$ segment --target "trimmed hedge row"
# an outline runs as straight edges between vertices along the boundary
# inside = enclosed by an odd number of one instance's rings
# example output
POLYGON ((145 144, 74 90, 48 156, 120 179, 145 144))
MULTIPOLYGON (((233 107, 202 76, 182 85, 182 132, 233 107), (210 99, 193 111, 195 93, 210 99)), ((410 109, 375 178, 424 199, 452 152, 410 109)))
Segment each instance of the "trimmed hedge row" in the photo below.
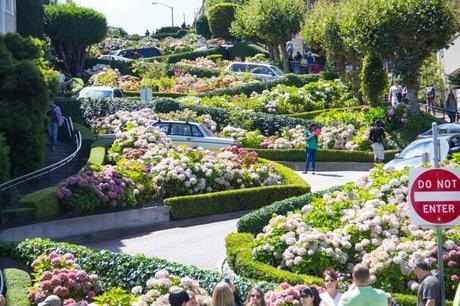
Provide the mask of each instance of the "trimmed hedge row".
POLYGON ((276 283, 286 282, 290 284, 323 285, 324 283, 323 279, 319 277, 315 277, 306 275, 293 273, 288 271, 282 270, 267 264, 256 261, 252 257, 252 250, 255 245, 255 241, 253 235, 248 233, 232 233, 227 236, 225 240, 226 248, 227 261, 234 272, 241 276, 256 279, 261 279, 276 283))
MULTIPOLYGON (((319 149, 317 153, 317 161, 328 162, 373 162, 374 158, 373 152, 369 151, 357 151, 343 150, 323 149, 319 149)), ((305 161, 306 157, 306 153, 305 149, 255 149, 249 148, 248 150, 257 152, 260 157, 270 160, 296 162, 305 161)), ((395 154, 400 151, 394 150, 387 150, 385 153, 385 162, 393 159, 395 154)))
POLYGON ((170 208, 170 215, 173 220, 178 220, 202 216, 259 208, 277 201, 306 193, 310 191, 310 186, 304 181, 292 170, 282 165, 276 163, 272 163, 281 174, 285 180, 285 185, 280 185, 250 188, 238 190, 231 190, 211 193, 169 198, 164 200, 165 205, 170 208))
POLYGON ((302 195, 297 197, 293 197, 272 203, 272 204, 251 212, 245 215, 238 220, 237 227, 238 232, 243 232, 257 234, 263 230, 263 227, 267 225, 274 214, 280 215, 284 215, 291 211, 302 208, 303 206, 308 204, 316 198, 321 197, 325 194, 331 192, 338 190, 341 187, 334 187, 329 189, 312 193, 302 195))
POLYGON ((31 285, 31 278, 29 274, 25 271, 11 268, 8 268, 3 271, 6 292, 5 296, 6 300, 8 306, 26 306, 31 305, 27 295, 28 289, 31 285))
POLYGON ((299 118, 308 120, 312 120, 317 116, 326 112, 328 112, 332 110, 335 111, 345 111, 349 110, 351 111, 360 110, 366 105, 349 107, 342 108, 328 109, 318 110, 294 114, 290 114, 287 116, 294 118, 299 118))
POLYGON ((81 124, 77 123, 73 123, 74 127, 74 129, 80 132, 82 142, 81 155, 85 157, 89 155, 90 153, 91 147, 94 142, 95 138, 95 136, 92 130, 81 124))
MULTIPOLYGON (((262 280, 274 282, 276 283, 287 282, 291 284, 312 284, 323 285, 323 279, 318 277, 299 274, 284 270, 281 270, 269 265, 257 261, 252 258, 252 249, 254 245, 254 237, 248 233, 236 233, 226 236, 226 246, 227 260, 232 270, 241 276, 252 278, 258 280, 262 280)), ((401 306, 414 306, 417 302, 417 297, 413 295, 403 294, 392 294, 393 299, 401 306)), ((452 301, 446 301, 446 305, 452 306, 453 305, 452 301)))
POLYGON ((27 207, 34 208, 35 211, 33 215, 28 215, 28 220, 43 219, 45 220, 55 218, 61 215, 61 211, 56 195, 57 189, 56 185, 51 187, 45 188, 35 192, 27 194, 22 198, 20 199, 19 204, 20 207, 27 207))
POLYGON ((56 251, 63 253, 69 252, 74 254, 78 263, 85 271, 98 274, 104 288, 120 287, 130 291, 132 287, 145 284, 147 280, 153 276, 155 272, 161 269, 166 269, 173 274, 182 277, 190 277, 197 280, 204 289, 211 293, 216 284, 227 277, 233 281, 240 296, 245 297, 253 287, 259 286, 266 290, 272 290, 276 285, 262 281, 258 282, 245 278, 232 275, 227 275, 200 269, 194 266, 188 266, 181 264, 170 262, 163 259, 155 258, 148 258, 142 255, 137 255, 133 256, 104 250, 102 251, 67 243, 60 243, 44 239, 37 239, 23 240, 20 244, 0 242, 0 255, 16 258, 22 262, 29 265, 40 255, 56 251))
MULTIPOLYGON (((153 91, 152 96, 155 97, 175 98, 187 96, 189 95, 184 93, 166 92, 154 92, 153 91)), ((131 98, 135 98, 139 99, 140 97, 140 91, 125 91, 124 93, 126 97, 131 98)))
POLYGON ((87 162, 88 165, 103 165, 105 160, 105 158, 106 150, 104 146, 94 145, 91 149, 88 161, 87 162))

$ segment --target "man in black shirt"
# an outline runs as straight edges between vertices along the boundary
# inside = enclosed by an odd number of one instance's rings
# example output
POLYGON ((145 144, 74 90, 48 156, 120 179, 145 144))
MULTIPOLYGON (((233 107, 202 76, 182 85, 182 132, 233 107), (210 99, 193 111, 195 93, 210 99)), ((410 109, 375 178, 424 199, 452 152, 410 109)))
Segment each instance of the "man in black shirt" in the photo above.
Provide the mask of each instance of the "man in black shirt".
POLYGON ((413 268, 414 272, 419 280, 419 286, 417 296, 417 306, 441 306, 441 287, 439 279, 435 276, 430 273, 427 265, 423 259, 419 259, 414 263, 413 268))
POLYGON ((384 160, 384 152, 383 141, 385 137, 385 131, 383 127, 381 127, 382 123, 380 119, 377 119, 374 124, 374 127, 370 130, 369 139, 372 143, 372 146, 374 154, 374 162, 377 163, 382 163, 384 160))

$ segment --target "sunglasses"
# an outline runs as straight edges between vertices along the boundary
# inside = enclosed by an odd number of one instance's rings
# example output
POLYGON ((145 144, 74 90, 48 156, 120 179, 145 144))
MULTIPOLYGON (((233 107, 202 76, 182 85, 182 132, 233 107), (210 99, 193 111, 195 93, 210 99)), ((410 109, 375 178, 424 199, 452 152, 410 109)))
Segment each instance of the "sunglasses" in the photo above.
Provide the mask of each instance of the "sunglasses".
POLYGON ((310 295, 301 295, 300 298, 302 299, 310 297, 313 297, 310 295))
POLYGON ((254 294, 249 295, 254 298, 262 298, 260 295, 254 294))
POLYGON ((336 280, 332 279, 325 279, 325 282, 336 282, 336 280))

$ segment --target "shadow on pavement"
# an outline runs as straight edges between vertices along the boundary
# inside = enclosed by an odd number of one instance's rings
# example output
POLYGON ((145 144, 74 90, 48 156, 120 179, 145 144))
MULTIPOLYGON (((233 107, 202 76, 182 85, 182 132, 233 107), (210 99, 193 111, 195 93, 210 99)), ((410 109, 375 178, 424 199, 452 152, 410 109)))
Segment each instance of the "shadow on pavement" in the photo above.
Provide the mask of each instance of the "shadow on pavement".
POLYGON ((316 173, 317 176, 321 176, 332 177, 345 177, 342 175, 327 173, 316 173))

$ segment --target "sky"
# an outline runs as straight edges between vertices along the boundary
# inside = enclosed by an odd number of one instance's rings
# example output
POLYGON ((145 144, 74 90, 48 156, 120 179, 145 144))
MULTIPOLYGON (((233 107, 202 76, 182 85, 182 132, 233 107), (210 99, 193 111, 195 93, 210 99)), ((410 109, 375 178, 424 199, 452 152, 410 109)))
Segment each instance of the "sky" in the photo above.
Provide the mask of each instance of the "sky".
MULTIPOLYGON (((151 32, 156 29, 165 26, 171 26, 171 9, 161 5, 153 5, 152 2, 158 2, 154 0, 73 0, 78 4, 82 6, 92 8, 102 13, 106 16, 109 25, 123 28, 130 34, 144 34, 147 28, 151 32)), ((192 24, 194 16, 194 12, 199 10, 203 0, 161 0, 160 2, 173 7, 174 11, 174 26, 180 26, 183 22, 185 13, 185 19, 187 24, 192 24)))

